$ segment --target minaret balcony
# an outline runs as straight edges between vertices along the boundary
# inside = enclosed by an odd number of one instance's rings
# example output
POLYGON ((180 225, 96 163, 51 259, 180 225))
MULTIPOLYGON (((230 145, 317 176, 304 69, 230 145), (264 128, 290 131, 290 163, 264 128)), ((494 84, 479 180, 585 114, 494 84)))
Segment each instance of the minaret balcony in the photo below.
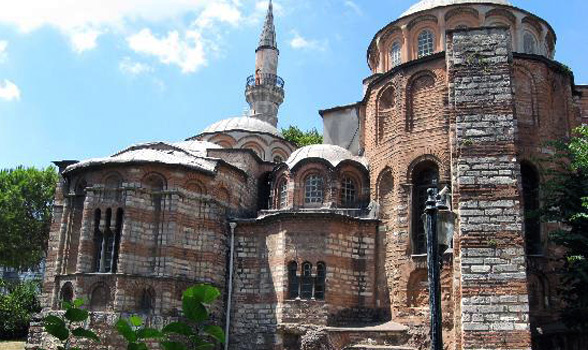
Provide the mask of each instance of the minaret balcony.
POLYGON ((274 74, 268 73, 257 73, 259 74, 252 75, 248 77, 246 85, 247 89, 258 86, 270 86, 277 87, 283 89, 285 84, 284 80, 279 76, 274 74))

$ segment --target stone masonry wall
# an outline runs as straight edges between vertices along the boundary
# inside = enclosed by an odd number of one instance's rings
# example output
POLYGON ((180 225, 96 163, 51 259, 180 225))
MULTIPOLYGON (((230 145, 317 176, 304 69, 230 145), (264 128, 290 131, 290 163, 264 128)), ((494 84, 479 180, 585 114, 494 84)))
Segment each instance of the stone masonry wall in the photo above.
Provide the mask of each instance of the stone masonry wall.
POLYGON ((529 328, 527 278, 520 198, 520 169, 516 154, 517 121, 514 114, 511 38, 507 28, 482 28, 478 29, 452 31, 448 33, 447 59, 450 89, 450 100, 455 118, 455 139, 453 145, 454 200, 457 205, 459 217, 455 243, 456 262, 459 268, 458 294, 461 298, 460 313, 457 318, 461 329, 461 345, 463 349, 530 349, 531 342, 529 328))

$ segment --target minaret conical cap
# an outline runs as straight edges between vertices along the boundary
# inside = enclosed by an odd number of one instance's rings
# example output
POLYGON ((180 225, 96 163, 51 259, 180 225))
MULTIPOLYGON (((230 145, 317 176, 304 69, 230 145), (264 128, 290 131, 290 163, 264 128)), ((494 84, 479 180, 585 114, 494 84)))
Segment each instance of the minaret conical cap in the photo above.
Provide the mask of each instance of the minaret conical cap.
POLYGON ((258 50, 260 48, 272 48, 277 49, 276 31, 275 29, 273 11, 273 5, 271 0, 269 2, 268 11, 265 20, 263 29, 260 38, 258 50))

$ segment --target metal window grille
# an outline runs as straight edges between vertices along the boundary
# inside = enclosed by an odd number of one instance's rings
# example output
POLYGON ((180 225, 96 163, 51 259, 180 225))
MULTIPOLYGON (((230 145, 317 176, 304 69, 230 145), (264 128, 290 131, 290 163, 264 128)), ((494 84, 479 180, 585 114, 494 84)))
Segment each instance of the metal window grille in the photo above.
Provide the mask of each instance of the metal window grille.
POLYGON ((419 34, 418 39, 418 58, 420 58, 424 56, 432 54, 434 51, 434 37, 433 33, 429 30, 424 30, 419 34))
POLYGON ((312 203, 323 203, 323 178, 318 175, 310 175, 305 182, 305 203, 309 204, 312 203))
POLYGON ((279 208, 281 209, 286 207, 287 205, 287 181, 285 180, 281 182, 279 189, 279 208))
POLYGON ((392 67, 398 66, 402 63, 401 58, 401 47, 399 43, 398 42, 394 42, 391 49, 391 59, 392 67))
POLYGON ((315 299, 320 300, 324 300, 325 298, 326 273, 326 267, 325 263, 321 262, 317 263, 317 275, 315 281, 315 288, 314 295, 315 299))
POLYGON ((351 178, 347 177, 342 180, 341 186, 341 204, 344 206, 354 206, 357 198, 357 194, 356 187, 354 182, 351 178))
POLYGON ((536 52, 536 41, 533 35, 529 33, 525 33, 524 38, 524 52, 528 54, 535 54, 536 52))
POLYGON ((312 268, 312 264, 307 262, 302 265, 302 282, 300 296, 303 299, 311 299, 313 295, 313 287, 312 268))

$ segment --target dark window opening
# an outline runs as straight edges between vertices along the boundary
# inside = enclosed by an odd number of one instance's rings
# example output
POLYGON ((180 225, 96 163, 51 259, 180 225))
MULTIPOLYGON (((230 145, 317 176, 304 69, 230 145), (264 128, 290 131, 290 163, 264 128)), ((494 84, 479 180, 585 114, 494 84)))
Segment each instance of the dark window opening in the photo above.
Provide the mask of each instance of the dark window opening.
POLYGON ((295 299, 299 297, 299 282, 298 278, 297 273, 298 266, 296 262, 291 262, 288 266, 288 283, 289 299, 295 299))
POLYGON ((438 167, 433 163, 428 162, 424 163, 413 172, 412 221, 412 234, 413 254, 427 254, 426 239, 426 235, 422 215, 426 207, 426 201, 428 196, 427 191, 431 188, 438 188, 439 176, 438 167))
POLYGON ((313 289, 312 268, 312 264, 306 261, 302 266, 302 282, 300 296, 303 299, 311 299, 313 296, 313 289))
POLYGON ((325 291, 326 271, 326 267, 325 263, 321 262, 320 262, 318 263, 317 264, 317 275, 315 279, 315 290, 314 295, 315 299, 320 300, 324 300, 325 298, 325 291))
POLYGON ((524 209, 524 223, 527 255, 538 255, 542 254, 541 226, 540 217, 538 211, 540 207, 539 192, 539 177, 535 168, 531 164, 522 163, 521 168, 523 195, 524 209))

